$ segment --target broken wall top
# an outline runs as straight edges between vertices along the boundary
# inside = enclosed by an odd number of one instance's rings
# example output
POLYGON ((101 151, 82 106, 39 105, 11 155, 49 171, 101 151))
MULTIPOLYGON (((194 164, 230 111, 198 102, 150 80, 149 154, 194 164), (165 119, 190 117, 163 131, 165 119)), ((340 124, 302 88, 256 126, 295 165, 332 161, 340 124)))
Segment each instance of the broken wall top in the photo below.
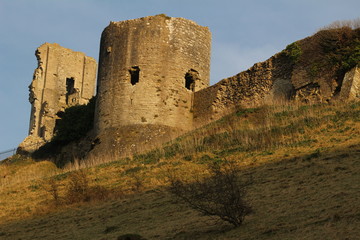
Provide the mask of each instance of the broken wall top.
POLYGON ((63 111, 68 107, 80 104, 86 104, 94 94, 95 90, 97 65, 95 59, 87 56, 83 53, 74 51, 70 49, 62 47, 56 43, 44 43, 37 49, 35 54, 38 61, 38 66, 35 70, 32 82, 29 88, 30 91, 29 100, 32 105, 30 120, 29 134, 42 138, 46 141, 53 137, 56 119, 58 111, 63 111))

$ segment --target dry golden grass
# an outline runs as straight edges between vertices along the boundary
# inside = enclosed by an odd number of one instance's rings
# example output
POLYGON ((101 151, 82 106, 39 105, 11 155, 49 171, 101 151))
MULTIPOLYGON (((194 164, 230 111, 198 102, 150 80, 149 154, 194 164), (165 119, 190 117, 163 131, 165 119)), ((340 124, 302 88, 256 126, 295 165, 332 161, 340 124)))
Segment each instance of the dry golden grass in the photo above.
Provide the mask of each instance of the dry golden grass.
POLYGON ((128 233, 137 233, 149 239, 240 239, 314 239, 356 239, 360 233, 360 180, 360 103, 335 106, 324 105, 312 106, 288 106, 268 107, 252 110, 242 110, 217 122, 186 135, 174 142, 179 145, 176 152, 170 152, 165 148, 160 151, 160 157, 150 154, 142 157, 112 162, 108 159, 95 160, 91 163, 77 163, 65 170, 56 169, 49 161, 36 163, 28 160, 14 164, 0 165, 0 176, 6 175, 9 179, 0 181, 0 239, 116 239, 117 236, 128 233), (167 179, 170 173, 175 173, 186 178, 196 174, 205 174, 206 164, 213 161, 220 161, 224 158, 236 162, 243 170, 241 174, 245 177, 253 176, 254 184, 249 187, 247 197, 255 212, 245 220, 244 225, 237 229, 208 217, 204 217, 173 199, 164 188, 168 183, 167 179), (55 208, 53 198, 48 189, 49 177, 55 180, 59 187, 59 196, 64 198, 72 170, 80 168, 86 173, 90 186, 101 186, 117 193, 105 201, 98 201, 72 205, 64 204, 55 208), (257 132, 246 134, 236 132, 239 130, 257 132), (256 140, 266 145, 256 144, 256 140))

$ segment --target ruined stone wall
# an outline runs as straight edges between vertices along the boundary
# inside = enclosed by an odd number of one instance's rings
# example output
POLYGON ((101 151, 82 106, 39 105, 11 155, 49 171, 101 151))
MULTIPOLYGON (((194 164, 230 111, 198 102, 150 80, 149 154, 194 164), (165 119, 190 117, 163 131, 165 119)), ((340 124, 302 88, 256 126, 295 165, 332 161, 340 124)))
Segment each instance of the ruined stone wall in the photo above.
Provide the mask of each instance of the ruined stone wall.
POLYGON ((79 104, 86 104, 94 94, 95 89, 97 65, 95 59, 86 56, 82 53, 73 51, 56 44, 45 43, 38 48, 35 53, 38 61, 38 66, 35 70, 32 82, 29 88, 30 91, 29 100, 31 104, 31 111, 29 131, 29 135, 20 146, 24 150, 28 146, 37 142, 48 141, 53 137, 55 124, 57 117, 57 113, 65 110, 65 108, 79 104))
POLYGON ((102 33, 100 50, 98 80, 97 101, 95 121, 95 130, 98 135, 107 129, 122 127, 134 124, 144 125, 149 124, 158 124, 186 130, 193 129, 193 93, 209 86, 211 34, 207 27, 200 26, 190 20, 168 17, 164 15, 158 15, 148 17, 120 22, 112 22, 102 33))
POLYGON ((199 127, 234 111, 236 107, 254 107, 263 104, 268 104, 281 103, 290 99, 293 92, 293 86, 291 82, 291 68, 290 63, 285 60, 282 56, 278 54, 266 61, 256 64, 248 70, 231 77, 222 80, 216 84, 200 91, 194 93, 194 122, 195 127, 199 127))
POLYGON ((321 31, 314 35, 290 44, 284 50, 265 61, 256 64, 251 68, 232 77, 224 79, 212 86, 195 93, 194 98, 194 126, 199 127, 232 112, 238 107, 255 107, 264 104, 276 104, 291 100, 303 104, 326 103, 337 99, 348 100, 360 100, 359 70, 357 66, 345 74, 343 59, 350 63, 350 59, 356 57, 346 52, 355 47, 360 33, 358 30, 335 29, 326 31, 321 31), (337 43, 343 38, 342 44, 337 43))
MULTIPOLYGON (((233 112, 236 108, 243 107, 256 107, 265 104, 270 105, 277 104, 281 104, 292 100, 303 103, 314 103, 325 102, 333 98, 336 87, 338 87, 333 75, 325 70, 317 77, 311 78, 305 69, 307 63, 295 64, 290 61, 282 52, 277 54, 266 61, 258 63, 249 69, 234 76, 222 80, 216 84, 200 91, 194 93, 194 128, 199 127, 233 112)), ((341 86, 340 98, 344 100, 359 100, 360 79, 359 69, 357 67, 346 73, 341 86)))

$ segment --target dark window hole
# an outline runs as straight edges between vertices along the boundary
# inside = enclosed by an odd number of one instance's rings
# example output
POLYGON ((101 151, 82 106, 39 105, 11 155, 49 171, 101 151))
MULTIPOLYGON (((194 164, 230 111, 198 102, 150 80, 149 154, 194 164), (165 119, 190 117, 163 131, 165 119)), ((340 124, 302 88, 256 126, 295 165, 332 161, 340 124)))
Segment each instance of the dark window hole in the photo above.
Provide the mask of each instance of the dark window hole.
POLYGON ((194 92, 195 90, 195 82, 198 78, 199 80, 198 73, 196 70, 192 69, 191 69, 185 74, 185 88, 194 92))
POLYGON ((139 80, 140 68, 137 66, 132 66, 129 70, 129 72, 131 76, 131 77, 130 81, 132 85, 134 85, 139 82, 139 80))
POLYGON ((77 91, 75 89, 74 85, 75 87, 75 82, 74 78, 67 78, 66 81, 66 104, 70 103, 69 102, 69 96, 77 91))

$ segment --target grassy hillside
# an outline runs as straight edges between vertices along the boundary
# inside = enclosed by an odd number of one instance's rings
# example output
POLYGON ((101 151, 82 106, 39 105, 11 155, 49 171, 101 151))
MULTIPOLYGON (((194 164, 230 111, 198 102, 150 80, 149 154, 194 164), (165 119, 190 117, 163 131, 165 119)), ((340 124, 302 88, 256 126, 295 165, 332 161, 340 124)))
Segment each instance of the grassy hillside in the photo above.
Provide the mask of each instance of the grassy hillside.
POLYGON ((360 234, 360 125, 360 103, 349 103, 336 105, 306 105, 266 106, 254 109, 240 109, 235 113, 179 138, 163 147, 144 154, 134 156, 130 159, 93 159, 88 162, 77 162, 59 170, 50 162, 37 162, 15 156, 0 165, 0 239, 115 239, 122 234, 135 233, 149 239, 356 239, 360 234), (208 164, 215 162, 221 163, 226 160, 233 161, 242 169, 239 179, 254 179, 248 189, 247 200, 254 210, 241 227, 236 228, 215 218, 202 216, 170 195, 166 189, 171 173, 189 179, 195 175, 204 175, 208 164), (74 194, 74 182, 82 183, 87 195, 74 194))

